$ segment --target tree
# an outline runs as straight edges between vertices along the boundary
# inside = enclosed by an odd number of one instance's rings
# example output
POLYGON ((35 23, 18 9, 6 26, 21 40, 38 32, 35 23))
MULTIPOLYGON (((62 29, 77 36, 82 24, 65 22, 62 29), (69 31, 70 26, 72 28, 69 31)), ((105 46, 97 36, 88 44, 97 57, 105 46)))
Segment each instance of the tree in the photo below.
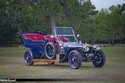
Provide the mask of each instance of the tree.
POLYGON ((117 39, 121 39, 123 37, 122 34, 121 29, 122 31, 122 25, 121 24, 123 20, 122 17, 123 17, 121 13, 120 7, 118 6, 112 6, 109 8, 111 12, 108 17, 109 19, 108 18, 109 22, 108 21, 109 24, 108 25, 110 26, 111 36, 111 42, 113 46, 114 44, 114 40, 117 39))
POLYGON ((92 4, 90 0, 80 0, 82 1, 76 0, 1 0, 0 3, 0 41, 0 45, 11 45, 17 42, 16 32, 20 31, 23 32, 42 31, 50 34, 53 30, 56 25, 59 26, 70 26, 74 28, 81 36, 81 39, 85 41, 89 41, 90 40, 95 41, 96 37, 94 37, 95 34, 97 30, 96 29, 96 24, 94 15, 98 12, 94 10, 95 8, 92 4), (51 30, 50 26, 51 28, 52 26, 52 31, 51 30))
POLYGON ((108 9, 110 10, 104 9, 103 9, 96 14, 96 18, 97 28, 98 32, 97 30, 97 40, 108 42, 112 44, 113 46, 115 42, 115 40, 120 40, 125 37, 124 36, 125 31, 124 33, 125 29, 124 26, 125 22, 124 24, 125 18, 125 14, 121 12, 125 11, 124 10, 124 7, 120 6, 122 5, 118 5, 116 6, 112 6, 108 9))
POLYGON ((108 15, 109 13, 107 9, 103 9, 97 13, 95 17, 96 21, 95 19, 96 23, 96 28, 97 26, 96 32, 96 41, 99 41, 105 43, 103 42, 104 40, 106 44, 107 43, 110 43, 109 34, 110 30, 109 32, 109 26, 107 25, 108 21, 108 15))

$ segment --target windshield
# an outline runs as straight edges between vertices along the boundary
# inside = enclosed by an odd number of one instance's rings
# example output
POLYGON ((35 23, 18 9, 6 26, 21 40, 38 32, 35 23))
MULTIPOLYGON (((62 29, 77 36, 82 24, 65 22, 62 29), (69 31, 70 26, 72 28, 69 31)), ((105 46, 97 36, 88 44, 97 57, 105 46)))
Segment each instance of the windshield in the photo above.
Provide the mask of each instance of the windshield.
POLYGON ((56 35, 59 40, 59 41, 66 42, 77 42, 77 40, 74 34, 74 32, 72 28, 70 27, 60 27, 55 29, 56 31, 56 35))
POLYGON ((59 35, 73 35, 73 31, 72 28, 56 28, 56 34, 59 35))

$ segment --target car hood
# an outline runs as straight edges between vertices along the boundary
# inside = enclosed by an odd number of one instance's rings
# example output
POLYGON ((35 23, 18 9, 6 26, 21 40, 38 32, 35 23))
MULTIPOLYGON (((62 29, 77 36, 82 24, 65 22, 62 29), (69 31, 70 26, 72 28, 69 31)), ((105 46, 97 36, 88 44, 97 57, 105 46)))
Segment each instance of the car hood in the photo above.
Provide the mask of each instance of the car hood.
POLYGON ((100 47, 96 45, 86 44, 84 44, 76 42, 67 42, 69 43, 65 42, 67 43, 63 43, 63 47, 67 47, 76 48, 76 47, 80 48, 84 48, 86 52, 87 51, 89 50, 89 47, 91 47, 95 49, 96 50, 100 50, 100 47))
POLYGON ((76 42, 70 42, 66 43, 62 43, 64 44, 64 47, 83 47, 83 44, 80 44, 76 42))

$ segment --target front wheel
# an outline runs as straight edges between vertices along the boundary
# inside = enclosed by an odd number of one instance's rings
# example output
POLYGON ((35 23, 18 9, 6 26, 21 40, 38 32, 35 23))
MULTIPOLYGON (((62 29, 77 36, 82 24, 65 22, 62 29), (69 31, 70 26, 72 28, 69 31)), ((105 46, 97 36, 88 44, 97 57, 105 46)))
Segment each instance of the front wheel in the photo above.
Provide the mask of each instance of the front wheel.
POLYGON ((93 65, 96 67, 100 67, 104 66, 106 59, 104 52, 101 50, 100 50, 96 52, 94 56, 93 65))
POLYGON ((80 53, 78 53, 80 52, 76 50, 72 50, 69 54, 68 58, 68 62, 69 62, 71 68, 76 69, 77 69, 81 66, 82 62, 82 58, 80 53))
POLYGON ((25 64, 28 66, 30 66, 34 64, 32 59, 32 55, 31 51, 27 51, 26 53, 25 51, 24 58, 25 64))

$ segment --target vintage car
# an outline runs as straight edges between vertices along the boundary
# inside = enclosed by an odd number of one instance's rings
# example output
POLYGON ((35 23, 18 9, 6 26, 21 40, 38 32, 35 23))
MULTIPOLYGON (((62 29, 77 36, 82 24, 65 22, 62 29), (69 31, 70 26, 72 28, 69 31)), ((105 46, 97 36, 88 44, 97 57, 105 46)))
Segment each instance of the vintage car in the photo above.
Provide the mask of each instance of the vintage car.
POLYGON ((53 63, 57 61, 56 55, 60 56, 59 57, 59 63, 66 63, 68 62, 71 68, 76 69, 77 69, 81 66, 82 62, 92 62, 95 67, 102 67, 105 63, 106 58, 104 52, 96 45, 84 44, 78 41, 74 33, 74 31, 72 27, 55 27, 54 30, 54 35, 50 35, 39 32, 31 33, 22 33, 21 36, 23 37, 24 41, 24 46, 28 48, 31 48, 26 52, 25 52, 24 56, 25 64, 29 66, 33 65, 34 63, 41 60, 41 62, 43 61, 51 63, 53 63))

